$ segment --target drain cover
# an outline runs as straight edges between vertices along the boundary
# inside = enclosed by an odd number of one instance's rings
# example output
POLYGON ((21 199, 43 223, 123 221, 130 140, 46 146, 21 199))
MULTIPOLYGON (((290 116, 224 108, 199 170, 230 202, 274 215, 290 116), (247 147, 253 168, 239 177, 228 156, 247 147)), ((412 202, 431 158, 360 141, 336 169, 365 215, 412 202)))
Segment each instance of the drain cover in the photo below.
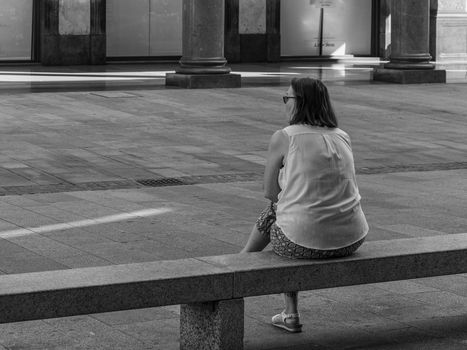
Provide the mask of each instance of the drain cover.
POLYGON ((175 178, 163 178, 159 179, 145 179, 137 180, 138 183, 142 185, 151 187, 170 186, 184 185, 187 184, 183 181, 179 179, 175 178))

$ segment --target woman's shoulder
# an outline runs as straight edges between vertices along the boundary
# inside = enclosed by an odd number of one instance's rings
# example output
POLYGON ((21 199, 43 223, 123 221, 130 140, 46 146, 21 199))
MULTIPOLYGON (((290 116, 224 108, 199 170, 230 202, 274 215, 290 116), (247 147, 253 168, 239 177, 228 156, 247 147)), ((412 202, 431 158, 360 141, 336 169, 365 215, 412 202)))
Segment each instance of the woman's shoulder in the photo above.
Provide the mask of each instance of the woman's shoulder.
POLYGON ((307 124, 293 124, 288 126, 283 129, 285 133, 291 136, 299 134, 325 134, 334 133, 343 135, 347 134, 342 130, 338 128, 331 128, 315 126, 307 124))
POLYGON ((282 130, 286 135, 291 136, 295 134, 305 132, 310 130, 310 127, 304 124, 292 124, 282 129, 282 130))
POLYGON ((348 133, 343 130, 339 128, 335 128, 333 129, 335 133, 343 136, 347 138, 349 138, 349 137, 348 133))
POLYGON ((271 137, 271 141, 272 143, 276 142, 284 142, 288 139, 289 135, 285 128, 281 129, 279 129, 274 132, 271 137))
POLYGON ((283 154, 288 147, 288 137, 284 130, 285 129, 279 129, 271 136, 269 144, 269 151, 273 153, 282 154, 283 154))
POLYGON ((295 134, 306 133, 313 133, 322 134, 327 133, 325 134, 333 133, 348 137, 349 135, 343 130, 337 127, 335 128, 322 127, 305 124, 292 124, 275 132, 283 132, 288 135, 291 136, 295 134))

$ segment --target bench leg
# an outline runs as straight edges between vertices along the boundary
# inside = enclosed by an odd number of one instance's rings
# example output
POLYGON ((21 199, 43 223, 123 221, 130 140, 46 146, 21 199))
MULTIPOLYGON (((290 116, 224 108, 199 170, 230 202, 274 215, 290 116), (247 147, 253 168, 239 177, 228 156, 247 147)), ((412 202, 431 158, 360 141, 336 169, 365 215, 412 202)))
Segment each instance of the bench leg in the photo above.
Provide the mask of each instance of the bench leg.
POLYGON ((202 349, 217 350, 243 350, 244 322, 244 303, 243 298, 237 299, 200 303, 185 304, 181 305, 180 322, 180 350, 202 349))

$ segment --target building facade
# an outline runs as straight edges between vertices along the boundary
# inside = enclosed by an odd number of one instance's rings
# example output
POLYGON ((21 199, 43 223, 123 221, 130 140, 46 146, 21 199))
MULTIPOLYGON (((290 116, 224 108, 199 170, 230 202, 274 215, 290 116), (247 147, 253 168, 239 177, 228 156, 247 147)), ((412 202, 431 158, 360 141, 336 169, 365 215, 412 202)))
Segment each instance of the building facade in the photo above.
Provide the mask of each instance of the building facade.
MULTIPOLYGON (((109 61, 176 60, 182 56, 182 30, 183 0, 0 0, 0 62, 39 62, 45 65, 102 64, 109 61)), ((391 52, 391 2, 400 0, 218 0, 225 2, 224 36, 224 54, 229 62, 276 62, 282 59, 344 57, 355 56, 388 58, 391 52)), ((434 60, 444 63, 467 63, 467 2, 463 0, 430 0, 430 27, 429 31, 430 53, 434 60)))

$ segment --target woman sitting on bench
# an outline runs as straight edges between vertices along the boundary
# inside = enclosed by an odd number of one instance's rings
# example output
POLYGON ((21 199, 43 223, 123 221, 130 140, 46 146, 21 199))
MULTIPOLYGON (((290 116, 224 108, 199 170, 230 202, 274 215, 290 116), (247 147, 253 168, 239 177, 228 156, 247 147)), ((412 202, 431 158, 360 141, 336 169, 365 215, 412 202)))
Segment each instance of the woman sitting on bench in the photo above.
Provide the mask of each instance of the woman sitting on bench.
MULTIPOLYGON (((332 107, 326 86, 319 80, 308 78, 294 78, 283 100, 289 125, 275 132, 270 140, 264 178, 265 197, 271 201, 256 222, 246 245, 241 253, 261 251, 271 242, 273 251, 281 256, 294 259, 318 259, 344 257, 353 254, 363 242, 368 231, 368 225, 360 205, 360 196, 357 185, 350 139, 347 133, 340 129, 332 107)), ((285 293, 285 310, 272 318, 272 324, 292 332, 300 332, 302 327, 299 320, 297 292, 285 293)))

